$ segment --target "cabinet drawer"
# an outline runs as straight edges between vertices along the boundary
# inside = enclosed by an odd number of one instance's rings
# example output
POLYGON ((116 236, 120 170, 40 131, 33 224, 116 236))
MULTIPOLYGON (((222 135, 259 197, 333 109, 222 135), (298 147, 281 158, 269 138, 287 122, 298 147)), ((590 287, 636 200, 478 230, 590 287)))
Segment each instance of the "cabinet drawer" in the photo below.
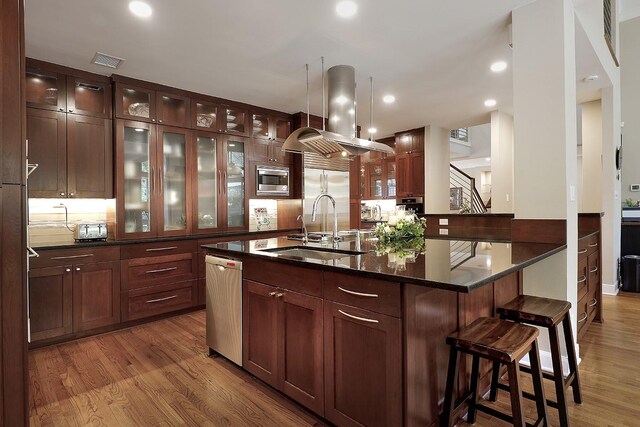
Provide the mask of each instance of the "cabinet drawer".
POLYGON ((595 293, 589 293, 586 299, 585 300, 586 305, 586 309, 589 320, 589 322, 591 322, 595 316, 598 306, 599 302, 598 297, 595 293))
POLYGON ((172 283, 195 279, 197 274, 196 264, 196 254, 192 253, 185 253, 183 254, 162 256, 153 258, 141 258, 122 261, 122 283, 125 290, 141 288, 159 284, 172 283))
POLYGON ((585 297, 578 303, 577 308, 577 333, 579 340, 586 331, 586 327, 588 322, 588 310, 587 310, 589 299, 585 297))
POLYGON ((31 269, 46 267, 50 267, 66 265, 79 265, 83 264, 116 261, 120 260, 120 246, 109 246, 107 247, 75 248, 68 249, 42 250, 39 251, 39 257, 31 258, 29 262, 31 269))
POLYGON ((599 235, 597 234, 586 239, 587 254, 589 255, 593 253, 598 251, 599 247, 599 238, 598 240, 599 235))
POLYGON ((123 260, 127 259, 149 257, 155 257, 167 255, 181 254, 187 252, 197 252, 197 240, 188 240, 186 241, 170 241, 127 245, 122 247, 121 256, 123 260))
POLYGON ((597 234, 591 236, 583 238, 578 241, 578 254, 579 260, 586 257, 588 255, 597 251, 599 247, 599 238, 598 240, 599 235, 597 234))
POLYGON ((196 295, 194 289, 195 280, 176 284, 171 286, 167 286, 149 293, 145 292, 147 290, 139 290, 127 292, 122 295, 122 315, 123 321, 128 321, 170 312, 190 307, 196 304, 195 299, 196 295))
POLYGON ((322 272, 319 270, 294 266, 283 263, 258 260, 248 258, 244 260, 243 271, 243 277, 246 279, 314 296, 322 297, 322 272))
POLYGON ((324 298, 330 300, 353 306, 396 317, 400 317, 401 313, 401 296, 400 285, 396 283, 325 271, 323 274, 324 283, 323 288, 324 298))
POLYGON ((595 292, 595 290, 599 288, 600 282, 600 271, 599 252, 589 254, 587 259, 588 277, 587 284, 589 293, 595 292))
POLYGON ((578 264, 577 285, 577 296, 579 301, 585 296, 588 290, 587 282, 588 280, 588 269, 587 258, 579 260, 578 264))

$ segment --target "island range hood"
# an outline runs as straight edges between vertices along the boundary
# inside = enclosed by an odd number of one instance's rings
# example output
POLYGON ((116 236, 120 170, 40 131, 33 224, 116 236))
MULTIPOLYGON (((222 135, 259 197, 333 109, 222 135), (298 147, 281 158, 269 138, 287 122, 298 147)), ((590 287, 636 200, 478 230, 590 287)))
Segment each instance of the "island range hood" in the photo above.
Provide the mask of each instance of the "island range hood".
POLYGON ((304 127, 296 130, 285 140, 283 148, 287 152, 302 153, 309 152, 319 154, 326 158, 341 158, 358 156, 370 151, 377 151, 395 155, 395 151, 385 144, 358 138, 356 137, 355 88, 355 69, 351 66, 340 65, 330 68, 327 73, 328 81, 328 131, 308 127, 304 127))

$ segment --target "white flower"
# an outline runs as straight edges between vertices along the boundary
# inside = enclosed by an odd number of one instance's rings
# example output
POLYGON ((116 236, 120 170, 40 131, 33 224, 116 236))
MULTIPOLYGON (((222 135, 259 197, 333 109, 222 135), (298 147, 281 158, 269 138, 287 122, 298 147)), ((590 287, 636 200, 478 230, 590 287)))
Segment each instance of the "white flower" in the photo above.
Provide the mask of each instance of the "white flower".
POLYGON ((406 222, 410 224, 413 224, 414 222, 414 216, 407 216, 409 217, 405 217, 406 222))
POLYGON ((391 232, 391 228, 387 225, 385 225, 383 229, 385 233, 389 233, 391 232))

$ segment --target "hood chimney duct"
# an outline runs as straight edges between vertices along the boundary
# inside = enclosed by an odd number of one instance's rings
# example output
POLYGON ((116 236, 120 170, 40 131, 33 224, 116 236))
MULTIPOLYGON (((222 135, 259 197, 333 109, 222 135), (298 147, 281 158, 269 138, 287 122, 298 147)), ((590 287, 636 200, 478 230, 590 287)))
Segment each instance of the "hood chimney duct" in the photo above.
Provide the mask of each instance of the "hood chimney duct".
POLYGON ((356 137, 355 108, 355 68, 347 65, 338 65, 330 68, 327 73, 328 81, 328 131, 352 138, 356 137))

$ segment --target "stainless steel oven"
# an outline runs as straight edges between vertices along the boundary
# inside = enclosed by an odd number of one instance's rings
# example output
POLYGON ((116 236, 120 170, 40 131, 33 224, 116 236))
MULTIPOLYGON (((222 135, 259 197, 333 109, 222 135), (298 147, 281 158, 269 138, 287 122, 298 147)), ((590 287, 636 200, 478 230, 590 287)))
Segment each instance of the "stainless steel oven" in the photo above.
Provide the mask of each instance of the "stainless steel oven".
POLYGON ((258 165, 256 168, 256 195, 268 195, 289 196, 289 167, 273 166, 266 166, 258 165))

